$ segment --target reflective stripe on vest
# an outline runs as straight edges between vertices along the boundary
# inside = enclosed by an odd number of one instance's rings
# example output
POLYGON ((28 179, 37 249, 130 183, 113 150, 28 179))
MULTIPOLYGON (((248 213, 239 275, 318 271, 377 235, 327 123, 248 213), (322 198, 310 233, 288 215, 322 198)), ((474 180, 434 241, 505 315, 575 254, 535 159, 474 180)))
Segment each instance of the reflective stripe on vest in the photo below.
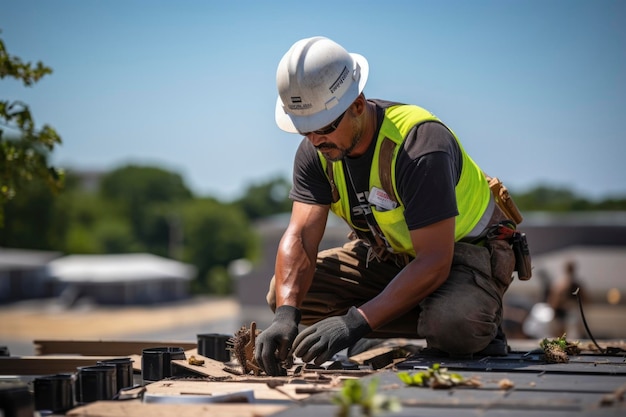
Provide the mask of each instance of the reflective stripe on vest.
MULTIPOLYGON (((397 154, 406 136, 413 127, 428 121, 441 122, 438 118, 423 108, 411 105, 398 105, 387 108, 377 141, 370 173, 369 190, 375 187, 385 190, 390 197, 399 203, 395 209, 379 212, 373 205, 371 209, 375 219, 393 252, 415 255, 408 228, 404 216, 404 206, 397 193, 395 173, 397 154)), ((456 140, 462 154, 462 169, 460 178, 455 188, 456 197, 459 214, 455 220, 455 241, 459 241, 470 234, 474 234, 484 221, 488 221, 491 210, 487 210, 490 205, 491 194, 484 174, 464 150, 456 135, 449 129, 456 140)), ((327 168, 327 160, 318 152, 322 164, 329 177, 334 196, 331 210, 346 221, 353 229, 357 229, 352 222, 347 183, 341 160, 331 164, 333 170, 327 168)))

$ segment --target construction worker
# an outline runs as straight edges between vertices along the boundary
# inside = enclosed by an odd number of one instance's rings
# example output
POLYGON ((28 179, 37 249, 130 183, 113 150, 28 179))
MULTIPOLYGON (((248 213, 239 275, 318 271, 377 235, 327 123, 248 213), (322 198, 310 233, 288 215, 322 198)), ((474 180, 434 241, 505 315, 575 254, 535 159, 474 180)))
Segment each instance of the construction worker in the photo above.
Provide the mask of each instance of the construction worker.
POLYGON ((267 299, 275 314, 272 324, 257 336, 254 359, 269 376, 285 373, 280 363, 292 354, 306 362, 323 363, 345 348, 353 348, 363 338, 424 338, 430 351, 461 358, 479 354, 506 355, 509 347, 501 330, 502 298, 513 277, 515 258, 508 240, 485 239, 489 227, 507 219, 495 203, 484 173, 464 150, 454 133, 429 111, 416 106, 366 98, 363 93, 370 69, 364 56, 349 52, 326 37, 313 37, 297 41, 282 58, 277 69, 278 100, 274 119, 281 130, 304 136, 295 157, 291 197, 293 205, 290 221, 278 247, 275 270, 267 299), (345 220, 354 232, 343 247, 318 252, 330 210, 345 220), (309 326, 299 333, 299 323, 309 326))

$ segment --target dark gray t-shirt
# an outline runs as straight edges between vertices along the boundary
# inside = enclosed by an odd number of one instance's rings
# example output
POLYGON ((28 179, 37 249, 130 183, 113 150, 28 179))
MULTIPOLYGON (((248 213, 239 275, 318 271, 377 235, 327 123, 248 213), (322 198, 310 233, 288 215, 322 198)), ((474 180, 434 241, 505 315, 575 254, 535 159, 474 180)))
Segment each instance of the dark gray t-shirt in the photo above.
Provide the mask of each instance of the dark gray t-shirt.
MULTIPOLYGON (((405 207, 405 217, 408 228, 414 230, 457 215, 458 211, 456 203, 455 187, 459 180, 462 166, 462 155, 458 144, 451 132, 442 124, 437 122, 425 122, 411 129, 407 135, 396 162, 396 185, 398 193, 405 207)), ((331 188, 318 156, 317 149, 304 137, 296 153, 293 174, 293 186, 290 192, 290 198, 295 201, 306 203, 327 205, 332 202, 331 188)), ((346 174, 353 221, 358 228, 367 229, 367 224, 363 213, 368 211, 369 178, 375 146, 375 140, 364 155, 354 158, 347 157, 342 160, 346 174)), ((395 104, 400 104, 379 100, 369 100, 377 105, 378 128, 373 137, 377 138, 384 115, 384 109, 395 104)))

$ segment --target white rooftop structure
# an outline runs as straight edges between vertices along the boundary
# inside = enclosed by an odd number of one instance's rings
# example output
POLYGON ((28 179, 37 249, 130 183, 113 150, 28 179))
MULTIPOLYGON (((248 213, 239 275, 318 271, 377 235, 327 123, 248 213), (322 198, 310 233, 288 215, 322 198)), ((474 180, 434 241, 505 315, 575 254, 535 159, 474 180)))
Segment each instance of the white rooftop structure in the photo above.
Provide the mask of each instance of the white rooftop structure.
POLYGON ((49 264, 49 274, 59 281, 67 283, 87 282, 98 283, 115 283, 131 281, 140 281, 166 279, 192 280, 197 270, 194 266, 177 261, 146 253, 130 254, 88 255, 70 255, 53 260, 49 264))

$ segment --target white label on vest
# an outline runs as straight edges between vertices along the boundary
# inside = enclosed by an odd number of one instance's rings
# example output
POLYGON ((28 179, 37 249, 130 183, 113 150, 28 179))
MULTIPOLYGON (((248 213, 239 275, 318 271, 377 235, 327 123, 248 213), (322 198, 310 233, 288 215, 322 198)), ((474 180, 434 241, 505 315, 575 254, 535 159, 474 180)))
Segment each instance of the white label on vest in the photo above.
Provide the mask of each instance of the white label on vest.
POLYGON ((373 186, 369 193, 368 200, 371 204, 375 205, 378 210, 381 211, 391 210, 397 207, 397 203, 391 199, 387 193, 383 190, 373 186))

